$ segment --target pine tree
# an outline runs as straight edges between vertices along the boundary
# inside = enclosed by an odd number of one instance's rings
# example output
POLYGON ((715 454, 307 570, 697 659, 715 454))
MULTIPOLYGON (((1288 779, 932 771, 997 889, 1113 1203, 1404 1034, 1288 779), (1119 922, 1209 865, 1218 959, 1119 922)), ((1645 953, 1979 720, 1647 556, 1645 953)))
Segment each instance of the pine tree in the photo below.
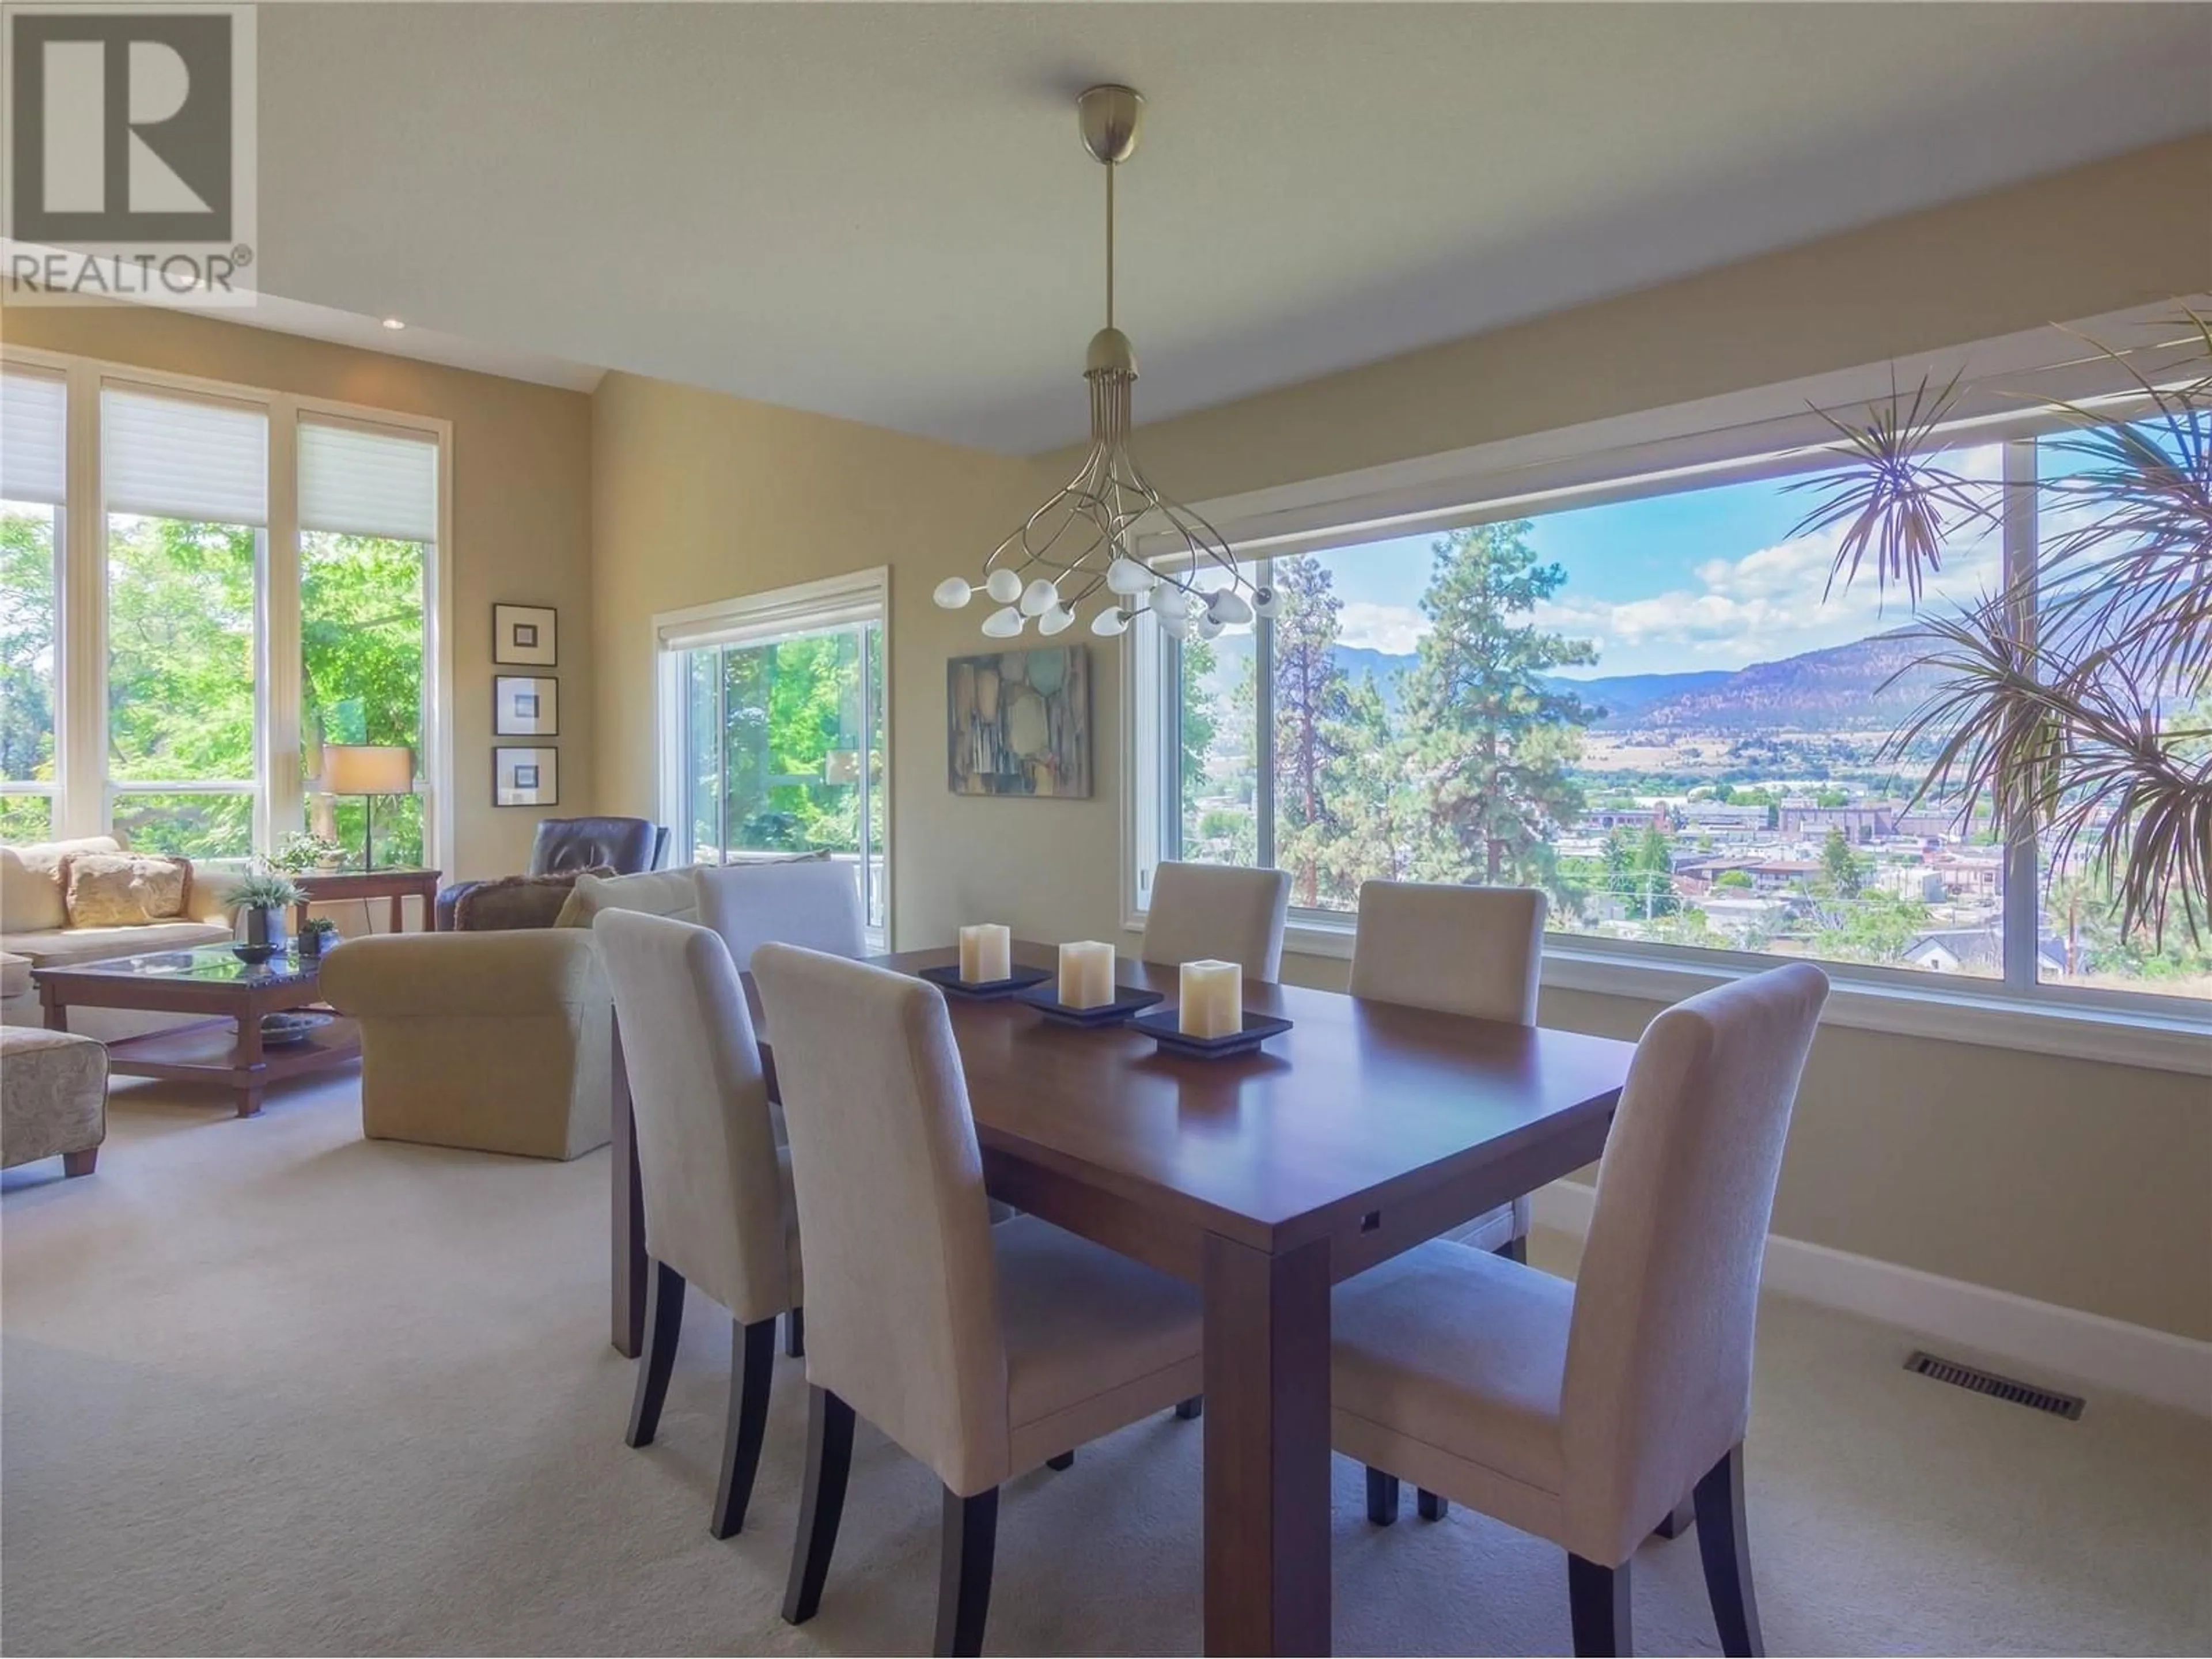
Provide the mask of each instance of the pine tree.
POLYGON ((1434 825, 1446 844, 1451 878, 1540 880, 1553 865, 1549 842, 1579 817, 1584 801, 1570 770, 1579 752, 1579 732, 1599 712, 1574 694, 1553 689, 1545 677, 1554 668, 1595 663, 1595 647, 1522 620, 1565 585, 1565 571, 1556 563, 1540 563, 1528 539, 1532 526, 1525 520, 1457 531, 1434 544, 1435 562, 1421 607, 1434 624, 1407 678, 1407 722, 1431 796, 1434 825))
POLYGON ((1334 593, 1332 574, 1310 555, 1278 560, 1272 578, 1280 599, 1280 611, 1273 625, 1273 695, 1277 864, 1293 872, 1292 903, 1310 907, 1319 902, 1322 866, 1344 831, 1340 813, 1332 804, 1329 775, 1342 754, 1350 707, 1347 676, 1334 655, 1342 602, 1334 593))

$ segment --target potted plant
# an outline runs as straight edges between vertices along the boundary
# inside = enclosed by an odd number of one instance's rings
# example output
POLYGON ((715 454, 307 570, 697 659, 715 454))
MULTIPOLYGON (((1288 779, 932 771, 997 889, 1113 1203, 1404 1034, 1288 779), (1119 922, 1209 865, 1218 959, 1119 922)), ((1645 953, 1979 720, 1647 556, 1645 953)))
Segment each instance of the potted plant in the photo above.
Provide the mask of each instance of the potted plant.
POLYGON ((303 959, 317 959, 336 943, 337 933, 337 924, 326 917, 309 917, 301 927, 298 940, 299 953, 303 959))
POLYGON ((312 830, 291 832, 282 840, 269 862, 273 870, 295 876, 312 871, 332 872, 342 865, 346 853, 340 844, 312 830))
POLYGON ((238 882, 231 896, 237 912, 237 938, 232 948, 240 959, 250 963, 263 963, 283 951, 285 945, 285 913, 302 898, 299 888, 288 876, 272 870, 249 874, 238 882))

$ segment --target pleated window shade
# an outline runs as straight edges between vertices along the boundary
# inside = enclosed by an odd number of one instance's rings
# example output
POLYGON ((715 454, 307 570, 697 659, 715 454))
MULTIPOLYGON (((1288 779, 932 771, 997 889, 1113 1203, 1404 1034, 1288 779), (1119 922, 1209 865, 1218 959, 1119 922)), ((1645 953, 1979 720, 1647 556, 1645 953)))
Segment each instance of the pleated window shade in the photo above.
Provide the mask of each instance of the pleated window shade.
POLYGON ((64 377, 10 368, 0 373, 0 497, 17 501, 62 504, 66 497, 66 385, 64 377))
POLYGON ((267 521, 268 423, 264 412, 211 400, 150 393, 112 387, 103 390, 101 475, 107 510, 204 523, 264 526, 267 521))
POLYGON ((379 537, 418 543, 434 542, 437 532, 437 441, 347 424, 302 419, 298 429, 300 524, 301 529, 379 537))

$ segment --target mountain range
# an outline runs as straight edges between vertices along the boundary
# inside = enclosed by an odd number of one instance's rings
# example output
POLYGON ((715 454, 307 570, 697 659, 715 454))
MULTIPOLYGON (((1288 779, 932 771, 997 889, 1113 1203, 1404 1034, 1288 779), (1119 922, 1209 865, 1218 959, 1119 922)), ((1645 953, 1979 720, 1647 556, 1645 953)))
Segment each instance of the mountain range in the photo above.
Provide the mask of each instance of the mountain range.
MULTIPOLYGON (((1592 727, 1598 731, 1697 730, 1788 727, 1894 730, 1927 696, 1940 671, 1911 667, 1923 647, 1915 629, 1904 629, 1745 668, 1583 678, 1547 677, 1547 689, 1574 694, 1606 711, 1592 727)), ((1398 704, 1403 674, 1418 662, 1413 653, 1389 653, 1370 647, 1338 646, 1332 653, 1354 682, 1372 673, 1394 711, 1398 704)), ((1222 639, 1217 689, 1225 690, 1243 670, 1238 659, 1249 654, 1249 636, 1222 639)))

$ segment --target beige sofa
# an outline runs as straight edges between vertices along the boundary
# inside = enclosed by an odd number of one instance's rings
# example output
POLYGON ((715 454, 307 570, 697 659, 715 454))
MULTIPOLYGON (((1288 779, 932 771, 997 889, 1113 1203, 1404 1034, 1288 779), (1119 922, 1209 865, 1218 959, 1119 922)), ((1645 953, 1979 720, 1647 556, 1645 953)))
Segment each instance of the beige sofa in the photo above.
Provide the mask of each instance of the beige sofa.
MULTIPOLYGON (((0 1024, 40 1027, 45 1018, 31 975, 32 969, 225 942, 233 937, 233 921, 226 908, 229 879, 196 867, 187 898, 186 917, 135 926, 82 927, 70 927, 59 878, 62 859, 75 852, 118 852, 119 842, 109 836, 73 841, 0 848, 0 1024)), ((106 1041, 191 1022, 196 1016, 86 1008, 70 1012, 70 1030, 106 1041)))
POLYGON ((605 878, 580 878, 556 927, 506 931, 393 934, 349 940, 329 952, 319 971, 320 988, 331 1005, 358 1020, 362 1030, 362 1132, 369 1137, 558 1159, 570 1159, 607 1143, 611 1136, 611 1000, 591 938, 591 916, 608 907, 697 920, 697 887, 690 869, 683 869, 605 878))

